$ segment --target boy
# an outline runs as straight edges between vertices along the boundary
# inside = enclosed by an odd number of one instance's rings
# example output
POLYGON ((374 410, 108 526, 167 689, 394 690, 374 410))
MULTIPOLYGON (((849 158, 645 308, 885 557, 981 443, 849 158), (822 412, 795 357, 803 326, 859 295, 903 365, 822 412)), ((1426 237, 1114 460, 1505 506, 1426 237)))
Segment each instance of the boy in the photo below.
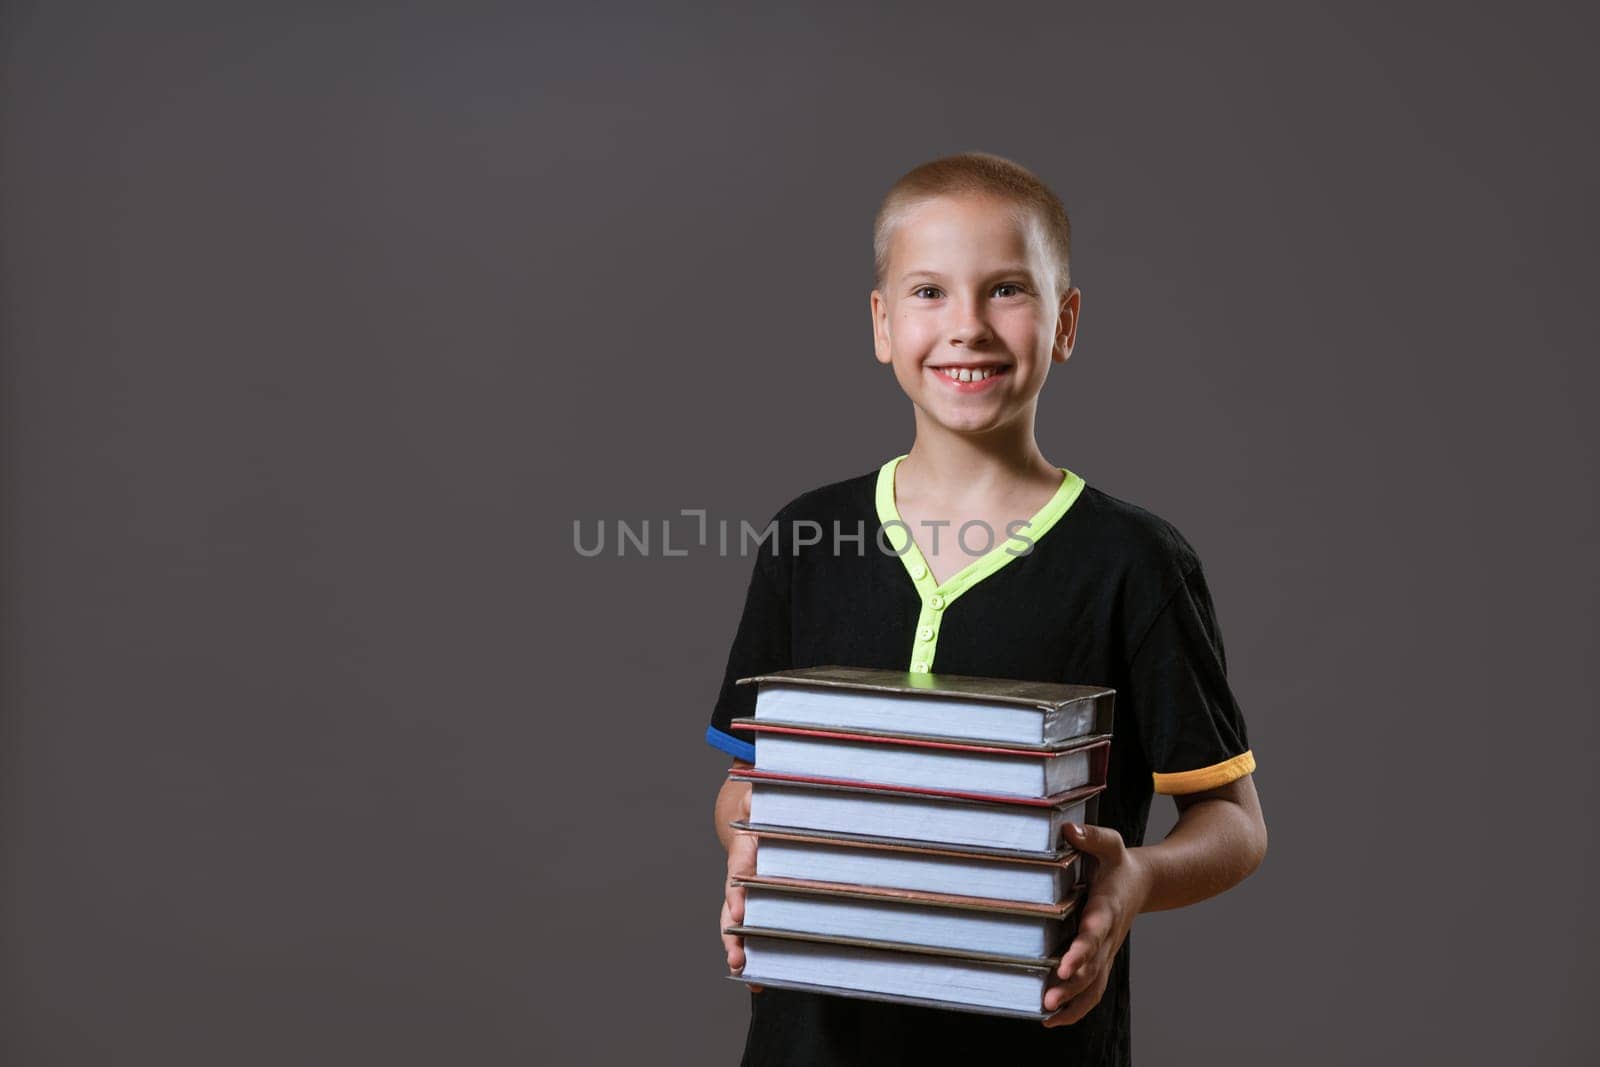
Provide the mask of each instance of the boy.
MULTIPOLYGON (((731 732, 731 718, 753 714, 754 687, 733 685, 740 676, 824 663, 1111 686, 1117 692, 1112 756, 1097 825, 1068 828, 1068 841, 1090 858, 1090 888, 1078 930, 1043 998, 1051 1018, 1038 1022, 753 986, 744 1066, 931 1064, 983 1056, 982 1062, 1121 1066, 1131 1063, 1128 931, 1137 913, 1189 905, 1237 885, 1260 864, 1267 844, 1243 718, 1227 684, 1223 647, 1199 560, 1178 530, 1151 513, 1100 491, 1042 456, 1034 435, 1037 399, 1052 363, 1065 363, 1074 345, 1082 295, 1069 284, 1070 223, 1058 199, 1026 169, 993 155, 970 153, 925 163, 900 179, 885 198, 875 225, 875 287, 871 297, 875 350, 914 404, 915 437, 910 451, 867 473, 804 493, 778 512, 771 546, 759 551, 706 740, 748 765, 754 746, 731 732), (1153 791, 1173 795, 1180 814, 1173 832, 1157 845, 1142 845, 1153 791)), ((748 813, 749 785, 725 780, 714 807, 717 832, 728 853, 728 876, 755 871, 755 839, 728 826, 748 813)), ((743 892, 726 883, 721 928, 743 919, 743 892)), ((744 966, 742 939, 722 935, 733 972, 744 966)))

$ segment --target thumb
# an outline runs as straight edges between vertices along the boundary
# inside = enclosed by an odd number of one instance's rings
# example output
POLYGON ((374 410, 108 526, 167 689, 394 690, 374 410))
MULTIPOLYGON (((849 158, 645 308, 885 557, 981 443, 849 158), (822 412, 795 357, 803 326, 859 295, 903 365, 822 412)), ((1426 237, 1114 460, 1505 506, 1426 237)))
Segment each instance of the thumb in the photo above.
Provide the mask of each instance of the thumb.
POLYGON ((1079 851, 1096 857, 1105 858, 1114 857, 1125 850, 1125 843, 1120 833, 1113 829, 1100 826, 1069 823, 1066 828, 1066 836, 1069 843, 1079 851))

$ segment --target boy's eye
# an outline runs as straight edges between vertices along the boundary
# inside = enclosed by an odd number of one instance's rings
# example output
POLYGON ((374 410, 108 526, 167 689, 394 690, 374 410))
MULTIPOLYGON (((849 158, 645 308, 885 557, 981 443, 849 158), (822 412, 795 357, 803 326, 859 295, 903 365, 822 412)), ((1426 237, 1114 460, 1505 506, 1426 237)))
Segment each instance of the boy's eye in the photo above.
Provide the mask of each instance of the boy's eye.
MULTIPOLYGON (((1001 283, 993 290, 998 296, 1018 295, 1024 291, 1018 283, 1001 283)), ((941 291, 935 286, 921 286, 913 290, 913 296, 921 297, 925 294, 932 294, 936 297, 941 291)))

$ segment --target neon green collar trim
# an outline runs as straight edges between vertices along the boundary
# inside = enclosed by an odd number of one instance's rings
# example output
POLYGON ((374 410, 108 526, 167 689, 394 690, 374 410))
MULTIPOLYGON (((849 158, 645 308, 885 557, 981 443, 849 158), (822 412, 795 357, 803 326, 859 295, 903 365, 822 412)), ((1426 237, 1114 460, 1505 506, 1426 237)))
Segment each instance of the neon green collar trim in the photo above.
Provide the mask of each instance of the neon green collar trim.
POLYGON ((904 454, 881 465, 876 486, 875 507, 887 541, 900 557, 923 601, 911 657, 911 673, 930 672, 943 611, 954 599, 1017 557, 1031 551, 1030 542, 1037 542, 1070 508, 1085 487, 1084 479, 1062 467, 1063 481, 1049 501, 1022 527, 1028 536, 1026 540, 1015 535, 973 560, 943 583, 936 582, 905 521, 899 515, 895 500, 894 474, 904 454))

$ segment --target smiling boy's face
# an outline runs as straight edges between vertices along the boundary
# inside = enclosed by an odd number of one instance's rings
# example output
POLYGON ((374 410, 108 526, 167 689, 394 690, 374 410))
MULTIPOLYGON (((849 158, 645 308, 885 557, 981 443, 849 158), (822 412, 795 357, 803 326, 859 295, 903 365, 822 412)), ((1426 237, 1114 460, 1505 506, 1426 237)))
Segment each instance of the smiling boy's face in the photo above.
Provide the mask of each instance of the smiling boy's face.
POLYGON ((1058 294, 1055 273, 1036 223, 1012 203, 985 195, 935 197, 912 206, 893 231, 883 287, 871 293, 875 348, 877 361, 891 365, 899 384, 918 408, 919 425, 925 417, 952 431, 967 434, 987 433, 1025 417, 1029 431, 1038 396, 1052 362, 1066 362, 1074 344, 1080 296, 1076 289, 1058 294))

